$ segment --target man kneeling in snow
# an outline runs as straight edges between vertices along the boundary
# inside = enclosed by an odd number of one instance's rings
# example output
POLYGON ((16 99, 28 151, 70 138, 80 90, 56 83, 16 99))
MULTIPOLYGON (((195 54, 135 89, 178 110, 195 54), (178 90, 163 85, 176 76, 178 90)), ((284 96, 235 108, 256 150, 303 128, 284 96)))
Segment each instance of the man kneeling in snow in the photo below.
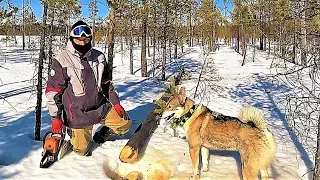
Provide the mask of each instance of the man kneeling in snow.
POLYGON ((107 64, 105 56, 102 52, 92 48, 92 32, 90 27, 83 21, 78 21, 72 26, 72 30, 70 34, 70 39, 65 50, 60 53, 55 59, 53 59, 45 93, 48 100, 47 105, 52 121, 52 133, 62 133, 66 125, 71 131, 71 143, 73 146, 73 151, 82 156, 91 156, 91 151, 89 146, 92 135, 92 129, 94 124, 102 123, 104 125, 100 131, 96 133, 93 139, 98 143, 104 143, 103 137, 108 133, 114 133, 118 135, 122 135, 126 133, 130 130, 132 123, 123 107, 120 104, 119 98, 110 80, 110 72, 108 72, 107 64))

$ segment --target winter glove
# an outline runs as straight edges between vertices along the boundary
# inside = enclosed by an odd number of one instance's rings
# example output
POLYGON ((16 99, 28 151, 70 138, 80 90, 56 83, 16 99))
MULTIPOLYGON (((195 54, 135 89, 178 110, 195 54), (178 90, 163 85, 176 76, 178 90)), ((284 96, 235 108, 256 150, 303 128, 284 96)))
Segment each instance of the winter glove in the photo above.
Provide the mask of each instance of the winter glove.
POLYGON ((114 108, 116 112, 117 112, 119 116, 125 119, 128 119, 128 116, 126 112, 123 107, 119 104, 115 104, 117 105, 114 105, 114 108))
POLYGON ((116 110, 114 105, 110 110, 107 115, 103 120, 103 124, 111 129, 112 129, 113 132, 118 135, 123 135, 127 133, 131 128, 132 126, 132 122, 125 111, 123 112, 125 113, 123 117, 119 116, 118 112, 116 110))
POLYGON ((61 119, 57 118, 56 118, 52 120, 52 132, 56 134, 62 134, 62 130, 66 127, 65 126, 61 119))

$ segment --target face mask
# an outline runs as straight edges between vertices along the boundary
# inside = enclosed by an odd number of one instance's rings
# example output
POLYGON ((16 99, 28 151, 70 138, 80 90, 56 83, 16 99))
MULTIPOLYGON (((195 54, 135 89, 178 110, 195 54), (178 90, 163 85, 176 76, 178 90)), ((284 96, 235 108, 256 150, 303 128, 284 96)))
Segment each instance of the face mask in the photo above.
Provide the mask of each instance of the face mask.
POLYGON ((92 47, 91 45, 91 41, 90 41, 86 44, 82 46, 83 45, 80 45, 76 44, 72 39, 71 41, 73 46, 77 51, 83 55, 87 53, 91 48, 92 47))

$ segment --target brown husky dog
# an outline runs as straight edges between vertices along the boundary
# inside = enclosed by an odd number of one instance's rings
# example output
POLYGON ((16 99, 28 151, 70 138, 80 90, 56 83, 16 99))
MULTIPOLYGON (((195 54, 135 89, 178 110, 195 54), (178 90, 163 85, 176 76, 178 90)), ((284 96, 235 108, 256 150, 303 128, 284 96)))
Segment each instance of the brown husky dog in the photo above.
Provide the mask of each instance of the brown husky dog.
POLYGON ((268 170, 275 156, 276 150, 276 143, 273 135, 268 129, 263 114, 259 109, 252 107, 245 107, 240 110, 239 118, 227 116, 211 111, 206 107, 202 105, 195 105, 195 102, 185 95, 185 89, 183 86, 178 93, 174 90, 170 93, 174 94, 170 98, 164 111, 162 117, 168 117, 173 114, 174 120, 183 127, 186 133, 186 139, 189 145, 189 150, 193 166, 193 179, 200 179, 199 164, 199 155, 201 149, 202 167, 203 171, 208 171, 209 159, 208 161, 209 149, 218 150, 230 150, 239 151, 242 165, 242 174, 244 180, 252 180, 257 179, 260 171, 261 179, 269 179, 268 170))

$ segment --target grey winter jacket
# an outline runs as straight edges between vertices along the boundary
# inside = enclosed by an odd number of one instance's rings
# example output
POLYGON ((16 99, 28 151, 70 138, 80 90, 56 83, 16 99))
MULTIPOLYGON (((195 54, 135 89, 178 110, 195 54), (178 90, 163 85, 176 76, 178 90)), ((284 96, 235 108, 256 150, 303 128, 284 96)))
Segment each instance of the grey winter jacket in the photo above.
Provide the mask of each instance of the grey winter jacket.
POLYGON ((47 105, 51 118, 62 118, 69 127, 74 128, 81 128, 98 123, 104 118, 109 111, 111 106, 119 103, 119 98, 111 82, 108 78, 109 77, 109 72, 107 72, 107 62, 104 54, 96 49, 92 49, 81 58, 72 45, 73 44, 69 41, 65 50, 60 53, 52 62, 50 74, 48 78, 47 85, 45 93, 47 98, 47 105))

